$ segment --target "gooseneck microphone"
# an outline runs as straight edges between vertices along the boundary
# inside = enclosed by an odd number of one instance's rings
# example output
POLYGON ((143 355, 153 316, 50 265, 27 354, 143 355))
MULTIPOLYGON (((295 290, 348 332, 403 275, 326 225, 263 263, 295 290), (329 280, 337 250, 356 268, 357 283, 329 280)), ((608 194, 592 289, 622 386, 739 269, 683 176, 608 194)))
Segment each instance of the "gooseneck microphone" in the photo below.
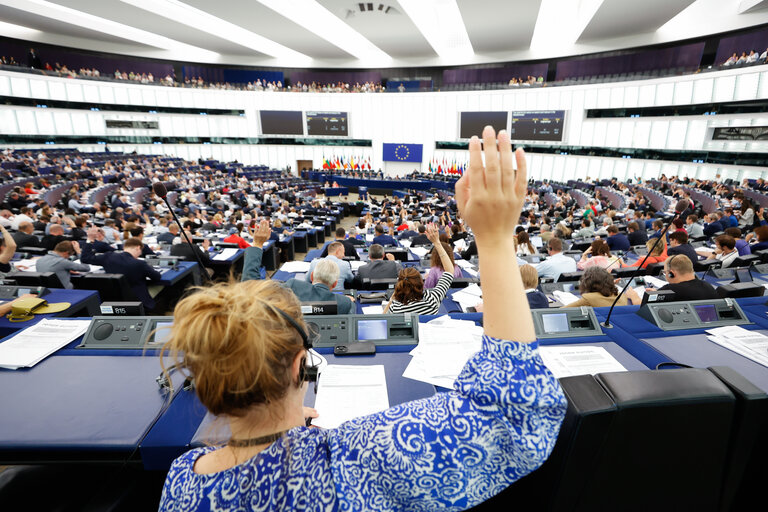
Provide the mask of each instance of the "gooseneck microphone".
POLYGON ((612 328, 610 321, 611 314, 620 298, 624 294, 626 290, 638 275, 644 264, 665 236, 670 226, 679 218, 686 218, 690 213, 691 202, 687 199, 682 199, 677 202, 675 209, 675 215, 667 224, 662 231, 652 247, 647 253, 645 257, 614 300, 610 308, 605 320, 601 325, 607 328, 612 328))
POLYGON ((197 250, 197 246, 191 242, 167 198, 167 194, 168 192, 166 186, 161 182, 155 182, 152 186, 153 192, 164 201, 176 222, 179 227, 180 232, 188 245, 189 245, 192 252, 200 266, 200 273, 205 280, 210 280, 210 276, 209 276, 197 250))

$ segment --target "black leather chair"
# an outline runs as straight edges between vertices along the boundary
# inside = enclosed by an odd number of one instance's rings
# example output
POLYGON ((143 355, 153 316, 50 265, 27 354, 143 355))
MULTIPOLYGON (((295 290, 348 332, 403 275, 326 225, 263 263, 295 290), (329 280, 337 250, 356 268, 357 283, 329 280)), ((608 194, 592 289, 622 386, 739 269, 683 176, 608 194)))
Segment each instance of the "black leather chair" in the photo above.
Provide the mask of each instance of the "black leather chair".
POLYGON ((131 289, 126 278, 123 274, 97 273, 88 273, 73 279, 73 283, 76 289, 91 290, 97 290, 102 302, 116 302, 139 301, 131 289))
POLYGON ((576 272, 571 272, 561 273, 558 278, 556 282, 566 282, 579 281, 584 273, 583 271, 578 271, 576 272))
POLYGON ((53 272, 17 272, 8 276, 8 277, 14 280, 18 285, 27 286, 42 286, 51 289, 63 289, 64 287, 58 276, 53 272))

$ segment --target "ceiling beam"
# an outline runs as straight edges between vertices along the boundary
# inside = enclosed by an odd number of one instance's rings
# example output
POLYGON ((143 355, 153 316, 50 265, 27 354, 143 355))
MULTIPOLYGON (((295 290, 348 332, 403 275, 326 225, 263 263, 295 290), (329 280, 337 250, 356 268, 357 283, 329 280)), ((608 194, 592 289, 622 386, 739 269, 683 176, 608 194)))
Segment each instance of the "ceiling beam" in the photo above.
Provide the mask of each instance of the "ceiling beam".
POLYGON ((456 0, 398 0, 403 10, 409 17, 438 55, 443 58, 467 58, 474 55, 474 50, 468 35, 467 30, 456 0))

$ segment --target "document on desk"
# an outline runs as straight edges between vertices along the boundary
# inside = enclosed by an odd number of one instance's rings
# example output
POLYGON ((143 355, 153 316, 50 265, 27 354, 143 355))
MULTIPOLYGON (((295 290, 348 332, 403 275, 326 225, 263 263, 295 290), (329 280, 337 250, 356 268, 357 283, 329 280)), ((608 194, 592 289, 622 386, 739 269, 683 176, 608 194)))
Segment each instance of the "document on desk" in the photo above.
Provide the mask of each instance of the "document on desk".
POLYGON ((768 366, 768 336, 755 331, 750 331, 738 326, 726 326, 707 330, 708 338, 713 342, 723 347, 764 366, 768 366))
POLYGON ((232 257, 238 252, 238 248, 225 248, 220 253, 213 257, 213 260, 220 261, 224 261, 232 257))
POLYGON ((453 293, 451 297, 453 301, 458 302, 465 312, 470 307, 474 307, 483 301, 481 288, 476 284, 474 283, 466 287, 453 293))
POLYGON ((362 266, 366 265, 369 262, 365 261, 355 260, 349 262, 352 270, 356 271, 362 266))
POLYGON ((279 270, 290 273, 302 272, 305 273, 310 270, 311 262, 297 261, 291 261, 283 264, 279 270))
POLYGON ((376 305, 362 306, 361 310, 364 315, 378 315, 383 314, 383 308, 386 303, 387 302, 383 302, 382 305, 376 305))
POLYGON ((344 422, 359 417, 382 411, 388 408, 389 404, 384 365, 367 365, 363 366, 345 365, 327 365, 320 374, 318 382, 318 389, 315 404, 319 417, 312 421, 313 425, 325 428, 336 428, 344 422))
POLYGON ((450 389, 469 358, 482 348, 482 340, 483 328, 471 321, 451 319, 447 316, 443 316, 424 324, 419 324, 419 343, 416 348, 411 351, 413 358, 404 372, 403 377, 428 383, 450 389))
POLYGON ((603 347, 591 346, 558 345, 560 346, 540 346, 539 350, 542 360, 556 378, 560 378, 579 375, 594 375, 598 373, 628 371, 603 347))
POLYGON ((6 341, 0 344, 0 368, 15 369, 33 366, 85 333, 90 325, 91 320, 43 319, 37 324, 25 329, 6 341))
POLYGON ((413 254, 417 255, 420 258, 422 258, 428 254, 429 250, 425 247, 411 247, 410 250, 413 254))
POLYGON ((552 294, 556 300, 560 302, 561 304, 566 305, 578 301, 578 297, 573 294, 572 293, 558 290, 553 290, 552 294))

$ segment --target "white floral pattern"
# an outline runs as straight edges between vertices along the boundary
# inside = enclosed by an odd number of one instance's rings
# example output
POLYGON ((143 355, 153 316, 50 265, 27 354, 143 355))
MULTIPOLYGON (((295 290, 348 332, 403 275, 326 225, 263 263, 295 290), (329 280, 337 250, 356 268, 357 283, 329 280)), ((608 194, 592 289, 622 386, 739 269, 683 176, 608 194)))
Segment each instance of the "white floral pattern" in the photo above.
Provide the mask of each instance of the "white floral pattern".
POLYGON ((400 511, 464 510, 489 498, 541 465, 554 446, 566 408, 566 401, 558 383, 541 361, 536 343, 526 344, 483 337, 483 349, 470 359, 454 385, 454 391, 399 405, 382 412, 350 421, 335 429, 296 428, 245 463, 215 474, 200 475, 193 472, 194 461, 216 447, 192 449, 174 462, 165 481, 160 507, 161 511, 287 510, 400 511))

